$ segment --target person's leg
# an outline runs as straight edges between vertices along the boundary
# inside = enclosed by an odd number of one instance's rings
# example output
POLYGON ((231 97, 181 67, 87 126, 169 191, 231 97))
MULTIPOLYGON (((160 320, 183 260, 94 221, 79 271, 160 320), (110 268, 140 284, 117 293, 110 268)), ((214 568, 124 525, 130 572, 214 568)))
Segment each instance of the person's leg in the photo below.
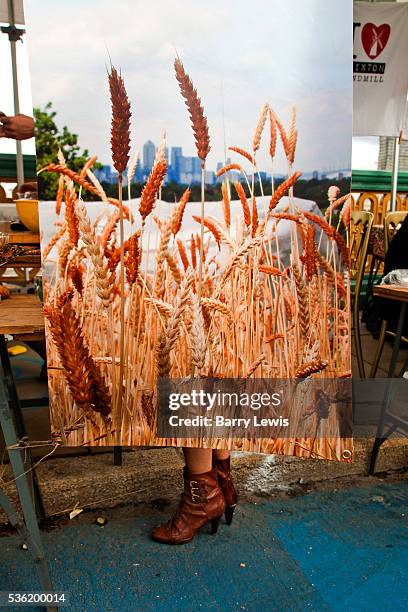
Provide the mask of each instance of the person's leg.
POLYGON ((231 524, 234 512, 237 502, 237 493, 231 477, 230 456, 230 451, 226 450, 213 450, 213 465, 217 472, 218 482, 224 496, 226 504, 225 514, 227 525, 231 524))
POLYGON ((191 474, 205 474, 213 469, 212 464, 212 449, 190 448, 183 447, 183 450, 186 466, 188 470, 191 474))
POLYGON ((164 524, 157 526, 152 533, 153 539, 162 543, 179 544, 190 541, 201 527, 207 523, 211 522, 211 533, 216 533, 222 515, 225 509, 225 500, 218 483, 217 470, 212 464, 212 449, 188 448, 183 448, 186 466, 183 473, 184 479, 184 490, 177 511, 171 520, 164 524))

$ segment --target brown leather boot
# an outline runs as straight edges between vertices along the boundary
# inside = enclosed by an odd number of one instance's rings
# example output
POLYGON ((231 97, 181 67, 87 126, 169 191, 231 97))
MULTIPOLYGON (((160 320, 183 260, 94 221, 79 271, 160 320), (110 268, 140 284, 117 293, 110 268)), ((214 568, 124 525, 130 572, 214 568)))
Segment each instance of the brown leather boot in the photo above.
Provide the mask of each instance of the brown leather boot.
POLYGON ((237 493, 231 477, 230 462, 230 456, 226 459, 218 459, 213 456, 213 466, 217 471, 219 485, 224 496, 226 505, 225 510, 225 514, 226 524, 229 525, 232 523, 233 515, 237 502, 237 493))
POLYGON ((216 534, 220 520, 225 508, 225 500, 218 483, 216 470, 201 474, 191 474, 184 467, 184 488, 178 508, 174 516, 165 524, 157 526, 152 533, 152 538, 156 541, 169 544, 181 544, 189 542, 200 528, 211 520, 211 533, 216 534))

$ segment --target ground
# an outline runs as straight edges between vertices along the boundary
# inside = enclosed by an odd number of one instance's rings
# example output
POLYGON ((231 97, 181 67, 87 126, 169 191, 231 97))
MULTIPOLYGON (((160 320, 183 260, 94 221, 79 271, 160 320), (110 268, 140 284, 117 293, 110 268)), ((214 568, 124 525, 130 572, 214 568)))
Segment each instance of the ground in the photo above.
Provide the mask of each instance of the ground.
MULTIPOLYGON (((89 611, 217 611, 356 610, 369 612, 408 610, 408 503, 407 440, 383 445, 377 466, 382 478, 366 477, 372 439, 357 440, 353 464, 238 453, 233 458, 233 469, 241 499, 231 527, 221 524, 218 534, 212 537, 205 527, 189 545, 173 547, 153 543, 149 536, 152 527, 171 515, 181 484, 181 458, 175 449, 141 449, 124 452, 122 467, 113 466, 112 453, 88 454, 84 448, 78 456, 78 449, 61 449, 57 457, 40 464, 37 470, 47 514, 54 516, 43 525, 42 536, 55 588, 70 593, 70 610, 89 611), (72 509, 76 504, 85 511, 70 521, 64 511, 72 509), (94 524, 98 514, 109 520, 103 528, 94 524)), ((36 590, 38 586, 34 565, 28 553, 20 549, 18 538, 4 525, 0 530, 0 590, 36 590)), ((20 395, 26 397, 40 397, 46 388, 38 379, 42 362, 31 352, 13 359, 20 395)), ((32 440, 48 437, 48 408, 25 409, 25 418, 32 440)), ((364 355, 372 360, 376 342, 363 330, 364 355)), ((378 374, 385 375, 391 348, 387 344, 378 374)), ((11 485, 7 489, 13 500, 17 497, 11 485)))
MULTIPOLYGON (((169 507, 159 510, 141 506, 132 510, 111 510, 107 524, 101 528, 94 523, 95 514, 91 513, 42 534, 56 590, 69 592, 71 610, 175 611, 204 610, 212 611, 353 610, 365 611, 406 610, 408 598, 408 489, 406 480, 393 483, 335 491, 312 492, 306 495, 252 503, 245 501, 238 507, 231 527, 221 524, 218 534, 212 537, 204 527, 192 542, 183 546, 166 546, 152 542, 149 537, 150 529, 169 515, 169 507)), ((3 562, 0 567, 0 590, 35 590, 38 586, 29 555, 18 547, 17 535, 0 539, 3 562)))

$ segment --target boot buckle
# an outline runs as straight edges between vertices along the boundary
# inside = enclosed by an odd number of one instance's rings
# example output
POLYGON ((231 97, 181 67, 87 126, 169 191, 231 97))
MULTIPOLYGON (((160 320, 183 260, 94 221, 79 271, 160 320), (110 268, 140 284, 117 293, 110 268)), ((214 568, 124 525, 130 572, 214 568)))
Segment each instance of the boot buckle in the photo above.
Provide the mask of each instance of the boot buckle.
POLYGON ((191 498, 193 502, 199 500, 201 496, 200 493, 200 487, 198 481, 190 481, 190 488, 191 498))

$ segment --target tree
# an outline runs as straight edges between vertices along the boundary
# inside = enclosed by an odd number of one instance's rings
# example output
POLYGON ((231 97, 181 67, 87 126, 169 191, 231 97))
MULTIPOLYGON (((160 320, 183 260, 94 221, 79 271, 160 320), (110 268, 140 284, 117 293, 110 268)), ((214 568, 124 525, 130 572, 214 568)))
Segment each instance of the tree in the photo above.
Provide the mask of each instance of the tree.
MULTIPOLYGON (((66 125, 60 131, 55 122, 56 112, 52 107, 52 103, 48 102, 43 109, 38 108, 34 108, 35 133, 37 164, 37 172, 51 163, 57 163, 57 155, 59 147, 62 151, 69 168, 75 171, 80 171, 89 156, 88 150, 83 150, 81 154, 77 135, 70 132, 66 125)), ((55 173, 44 172, 39 175, 38 182, 39 197, 43 200, 54 200, 57 192, 58 178, 55 173)), ((89 199, 93 199, 91 194, 83 193, 83 197, 89 199)))

